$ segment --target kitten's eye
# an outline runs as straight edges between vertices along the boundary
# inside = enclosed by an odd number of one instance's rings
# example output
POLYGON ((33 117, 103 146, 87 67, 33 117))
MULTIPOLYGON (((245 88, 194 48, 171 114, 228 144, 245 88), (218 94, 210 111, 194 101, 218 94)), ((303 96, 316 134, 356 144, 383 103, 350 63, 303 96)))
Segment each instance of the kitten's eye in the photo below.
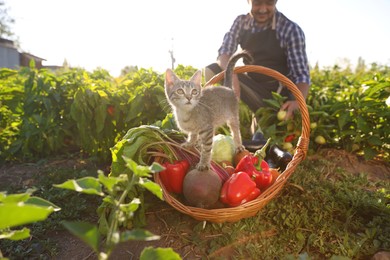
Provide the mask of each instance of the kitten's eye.
POLYGON ((184 94, 184 90, 183 89, 179 89, 176 91, 178 95, 179 93, 180 95, 184 94))
POLYGON ((198 95, 198 90, 194 89, 191 91, 192 96, 193 95, 198 95))

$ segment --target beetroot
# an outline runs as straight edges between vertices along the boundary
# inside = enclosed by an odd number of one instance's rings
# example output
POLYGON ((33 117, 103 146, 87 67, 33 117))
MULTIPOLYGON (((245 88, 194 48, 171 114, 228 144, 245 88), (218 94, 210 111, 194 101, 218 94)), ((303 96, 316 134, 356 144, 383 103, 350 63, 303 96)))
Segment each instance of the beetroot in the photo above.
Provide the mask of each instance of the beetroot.
POLYGON ((189 172, 186 175, 183 182, 183 194, 189 205, 196 207, 209 209, 214 208, 219 200, 220 192, 222 186, 222 182, 219 176, 214 172, 210 170, 200 171, 194 169, 189 172))

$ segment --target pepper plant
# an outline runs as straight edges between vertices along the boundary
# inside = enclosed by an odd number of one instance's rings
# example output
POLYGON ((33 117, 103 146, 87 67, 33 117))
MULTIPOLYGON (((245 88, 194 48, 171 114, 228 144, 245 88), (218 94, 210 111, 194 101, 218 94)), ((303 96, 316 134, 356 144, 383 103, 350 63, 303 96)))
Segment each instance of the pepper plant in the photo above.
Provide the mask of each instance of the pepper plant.
MULTIPOLYGON (((142 193, 147 190, 162 200, 162 191, 160 186, 149 179, 153 173, 159 172, 164 169, 160 164, 154 163, 150 166, 145 166, 139 165, 131 159, 123 157, 128 171, 117 176, 106 176, 100 171, 97 178, 91 177, 86 177, 75 180, 69 180, 63 183, 54 186, 59 188, 68 189, 87 194, 97 195, 102 197, 102 205, 98 208, 99 220, 99 226, 90 223, 82 222, 69 222, 65 221, 63 224, 70 232, 78 237, 90 246, 98 256, 99 259, 108 259, 113 250, 119 243, 134 240, 147 241, 159 239, 160 237, 146 230, 137 227, 134 221, 135 213, 143 203, 143 197, 142 193), (100 246, 102 242, 101 234, 106 237, 104 244, 100 246)), ((141 254, 140 259, 148 259, 149 255, 153 255, 159 259, 181 259, 180 256, 171 249, 154 248, 145 248, 141 254)))
MULTIPOLYGON (((52 213, 61 209, 49 201, 32 195, 35 190, 31 189, 24 193, 14 194, 7 194, 4 192, 0 192, 0 239, 19 240, 30 238, 30 229, 24 226, 27 224, 45 220, 52 213), (15 231, 14 227, 24 227, 15 231)), ((2 253, 0 248, 0 259, 4 259, 2 253)))
MULTIPOLYGON (((84 155, 108 162, 110 158, 109 150, 131 128, 163 120, 170 111, 164 93, 164 76, 150 69, 138 69, 118 78, 111 77, 107 71, 100 69, 90 72, 80 69, 65 69, 55 72, 42 69, 38 70, 32 65, 27 68, 22 68, 18 70, 0 69, 0 148, 0 160, 32 160, 55 154, 62 154, 80 152, 84 155)), ((311 71, 311 89, 306 101, 310 116, 311 126, 309 153, 313 153, 322 148, 330 148, 343 149, 363 156, 367 159, 380 156, 388 160, 390 156, 388 124, 389 114, 390 71, 388 67, 373 64, 371 68, 353 72, 349 69, 342 69, 337 67, 321 69, 314 67, 311 71)), ((286 121, 278 121, 277 114, 284 100, 280 95, 274 94, 273 98, 265 101, 269 107, 259 109, 256 114, 264 135, 279 144, 285 144, 285 151, 295 146, 301 131, 300 112, 296 113, 294 119, 286 121)), ((244 140, 252 137, 250 131, 252 112, 241 102, 240 109, 240 127, 244 140)), ((190 66, 185 67, 181 65, 174 70, 180 78, 189 78, 196 69, 190 66)), ((222 127, 219 132, 227 133, 222 127)))
MULTIPOLYGON (((311 70, 311 77, 312 81, 310 91, 306 101, 310 117, 311 125, 309 152, 310 154, 323 147, 342 149, 362 155, 367 161, 378 156, 389 159, 390 149, 390 135, 386 126, 389 124, 390 113, 389 106, 390 80, 388 67, 373 66, 372 70, 354 73, 348 69, 343 70, 337 66, 321 70, 317 67, 311 70)), ((279 121, 276 115, 285 99, 274 92, 273 98, 265 101, 269 106, 260 109, 256 112, 261 128, 265 135, 280 144, 290 142, 295 145, 299 137, 302 124, 299 111, 295 114, 293 119, 279 121)))

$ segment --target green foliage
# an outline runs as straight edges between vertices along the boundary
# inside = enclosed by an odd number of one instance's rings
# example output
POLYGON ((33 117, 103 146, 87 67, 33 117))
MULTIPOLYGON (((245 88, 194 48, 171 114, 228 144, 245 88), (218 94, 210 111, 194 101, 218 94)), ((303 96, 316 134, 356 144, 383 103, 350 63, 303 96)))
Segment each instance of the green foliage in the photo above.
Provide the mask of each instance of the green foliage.
POLYGON ((0 155, 2 159, 7 158, 11 158, 29 159, 36 156, 42 157, 62 151, 64 144, 74 129, 68 119, 70 115, 69 106, 70 101, 74 93, 73 89, 62 83, 64 79, 44 70, 39 71, 33 68, 23 68, 17 72, 10 70, 2 70, 0 74, 0 80, 5 87, 0 90, 0 101, 2 104, 1 115, 1 127, 5 129, 5 132, 0 133, 0 141, 4 148, 0 155))
POLYGON ((170 158, 174 158, 175 156, 172 150, 165 142, 173 139, 170 138, 184 138, 184 134, 173 130, 163 130, 155 126, 143 125, 141 126, 129 129, 125 136, 111 149, 112 155, 111 175, 116 177, 123 173, 127 173, 130 169, 127 166, 124 158, 130 158, 140 164, 147 165, 151 159, 151 156, 146 149, 153 145, 153 149, 160 151, 170 158))
MULTIPOLYGON (((18 194, 7 194, 3 192, 0 192, 0 239, 20 240, 30 237, 30 230, 25 227, 20 230, 12 230, 11 228, 22 226, 26 224, 32 223, 45 220, 52 212, 60 210, 60 208, 50 202, 38 197, 31 196, 33 189, 27 192, 18 194)), ((0 255, 1 257, 1 250, 0 255)))
POLYGON ((165 99, 162 76, 150 70, 140 69, 139 71, 133 72, 118 80, 114 80, 105 70, 100 69, 90 73, 80 69, 62 70, 56 74, 46 70, 38 70, 33 67, 18 70, 0 69, 0 84, 3 86, 0 91, 0 145, 5 148, 0 150, 0 160, 28 160, 80 150, 89 155, 108 161, 110 157, 110 149, 130 128, 143 124, 150 124, 165 117, 167 105, 164 105, 165 99))
MULTIPOLYGON (((100 259, 108 259, 112 251, 117 244, 131 240, 149 241, 161 238, 143 229, 133 228, 138 224, 134 220, 137 212, 140 217, 144 219, 143 198, 143 193, 146 189, 162 200, 162 191, 159 185, 149 180, 152 174, 160 171, 164 169, 161 165, 154 163, 150 166, 145 166, 139 165, 131 159, 124 157, 123 159, 128 170, 117 176, 106 176, 100 171, 98 178, 87 177, 76 180, 70 180, 58 185, 53 185, 58 188, 68 189, 82 193, 103 196, 103 201, 101 205, 98 209, 99 219, 99 226, 90 223, 82 222, 63 222, 64 226, 72 233, 89 245, 96 253, 100 259), (102 250, 99 247, 101 239, 100 233, 106 236, 106 240, 102 250), (124 226, 130 230, 121 231, 120 226, 124 226)), ((168 252, 164 251, 160 257, 161 249, 153 250, 149 249, 144 254, 155 254, 160 259, 164 256, 175 256, 174 252, 168 252)))
MULTIPOLYGON (((337 66, 332 69, 320 70, 316 68, 311 71, 312 84, 307 102, 311 122, 316 124, 311 125, 311 141, 309 147, 312 153, 321 147, 329 147, 342 149, 362 155, 368 160, 378 156, 388 160, 390 151, 390 133, 387 127, 390 117, 389 101, 390 81, 390 69, 386 67, 376 67, 364 72, 354 73, 348 70, 340 70, 337 66), (323 136, 327 144, 319 144, 314 141, 317 136, 323 136)), ((256 114, 259 119, 259 123, 266 136, 270 137, 278 143, 283 143, 286 137, 293 134, 297 137, 300 135, 302 126, 300 114, 296 115, 293 120, 280 122, 276 118, 276 114, 283 102, 283 98, 275 93, 274 98, 266 101, 269 106, 258 110, 256 114)), ((294 143, 299 139, 295 138, 294 143)))
MULTIPOLYGON (((89 221, 96 221, 96 210, 100 201, 98 196, 91 196, 83 194, 78 194, 72 191, 53 187, 53 183, 60 183, 72 178, 83 178, 89 176, 97 176, 96 168, 89 160, 81 160, 75 161, 68 157, 65 165, 63 159, 52 161, 44 159, 34 164, 18 164, 18 169, 23 169, 27 166, 30 169, 36 169, 37 173, 32 175, 28 180, 34 180, 34 196, 30 196, 29 201, 37 205, 48 206, 46 203, 41 201, 38 197, 51 202, 56 205, 61 205, 61 210, 53 212, 45 221, 36 222, 21 226, 29 232, 28 239, 16 241, 5 239, 0 239, 0 247, 3 254, 11 259, 50 259, 56 257, 58 247, 50 234, 64 232, 64 228, 61 224, 62 220, 73 221, 77 221, 81 219, 89 221)), ((0 182, 0 190, 4 190, 9 194, 26 194, 24 186, 21 191, 19 182, 11 181, 8 183, 0 182)), ((27 189, 27 194, 31 191, 27 189)), ((7 173, 11 176, 11 172, 7 173)), ((51 207, 57 208, 55 205, 51 207)), ((16 232, 17 230, 11 230, 16 232)))
POLYGON ((327 112, 322 120, 326 120, 325 125, 332 123, 332 129, 323 132, 322 134, 327 136, 332 145, 338 148, 363 154, 366 159, 371 159, 379 154, 383 156, 389 156, 390 147, 387 146, 390 142, 390 136, 387 126, 389 123, 390 115, 389 104, 385 104, 389 98, 390 78, 390 71, 388 67, 378 68, 374 71, 369 71, 363 74, 353 74, 346 71, 341 71, 336 67, 331 71, 312 71, 313 83, 312 94, 308 100, 308 102, 314 110, 327 112), (319 99, 316 97, 318 92, 322 93, 319 99))
POLYGON ((174 71, 177 76, 182 79, 190 79, 197 70, 193 67, 192 66, 188 66, 178 65, 175 69, 174 71))
POLYGON ((178 260, 182 259, 179 255, 170 248, 158 248, 146 247, 142 252, 140 256, 140 260, 147 260, 151 259, 162 260, 178 260))
MULTIPOLYGON (((158 122, 174 127, 174 122, 166 117, 171 111, 164 95, 164 77, 150 69, 136 68, 129 70, 127 74, 117 79, 112 78, 106 70, 98 69, 91 73, 81 69, 64 69, 55 73, 45 70, 36 70, 32 64, 29 68, 23 68, 17 71, 6 69, 0 70, 0 98, 0 146, 5 148, 0 150, 0 160, 30 160, 56 154, 64 154, 76 151, 81 151, 89 156, 108 162, 110 158, 110 150, 126 133, 128 129, 142 125, 148 125, 158 122)), ((363 155, 367 160, 376 157, 389 158, 390 135, 386 127, 389 123, 390 113, 388 102, 390 85, 389 67, 373 66, 368 70, 360 69, 354 73, 349 70, 341 70, 337 67, 320 70, 316 67, 311 71, 312 81, 311 89, 307 102, 311 122, 315 122, 311 130, 310 153, 324 147, 340 148, 363 155), (317 136, 323 136, 327 144, 319 144, 314 141, 317 136)), ((256 114, 264 134, 277 143, 283 143, 287 136, 295 135, 294 146, 301 131, 301 121, 299 112, 291 121, 277 121, 276 114, 284 99, 276 93, 272 99, 266 101, 269 106, 258 110, 256 114)), ((241 103, 240 112, 242 136, 246 139, 250 138, 251 113, 245 105, 241 103)), ((197 69, 180 65, 175 70, 178 76, 184 79, 190 78, 197 69)), ((227 129, 223 127, 217 131, 225 134, 227 129)))
POLYGON ((96 252, 98 252, 99 248, 100 236, 98 229, 96 226, 90 223, 82 222, 74 222, 64 221, 63 224, 72 234, 78 237, 87 244, 96 252))
POLYGON ((54 185, 55 187, 60 188, 73 190, 87 194, 97 195, 102 196, 104 195, 101 188, 99 181, 96 178, 92 177, 85 177, 77 180, 69 180, 59 185, 54 185))

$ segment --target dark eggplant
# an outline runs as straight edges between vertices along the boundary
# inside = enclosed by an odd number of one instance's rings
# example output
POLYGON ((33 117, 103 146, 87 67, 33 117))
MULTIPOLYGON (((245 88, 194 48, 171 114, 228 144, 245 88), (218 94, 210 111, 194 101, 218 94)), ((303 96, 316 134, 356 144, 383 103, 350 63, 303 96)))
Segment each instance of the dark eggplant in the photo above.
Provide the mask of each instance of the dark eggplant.
POLYGON ((259 150, 266 144, 267 140, 261 132, 256 132, 253 136, 251 140, 243 140, 243 144, 245 148, 249 151, 254 153, 255 152, 258 150, 259 150))
POLYGON ((267 165, 268 163, 269 168, 278 169, 279 168, 276 164, 272 159, 268 159, 267 161, 266 159, 267 165))
POLYGON ((278 145, 274 144, 268 149, 267 154, 265 159, 267 162, 270 161, 274 163, 280 170, 280 171, 284 171, 289 162, 291 161, 293 157, 290 153, 285 151, 281 149, 278 145))
POLYGON ((249 140, 243 140, 243 144, 245 148, 249 151, 253 153, 260 149, 264 146, 266 142, 261 141, 249 140))
POLYGON ((266 142, 267 140, 261 132, 256 132, 252 137, 252 141, 266 142))

